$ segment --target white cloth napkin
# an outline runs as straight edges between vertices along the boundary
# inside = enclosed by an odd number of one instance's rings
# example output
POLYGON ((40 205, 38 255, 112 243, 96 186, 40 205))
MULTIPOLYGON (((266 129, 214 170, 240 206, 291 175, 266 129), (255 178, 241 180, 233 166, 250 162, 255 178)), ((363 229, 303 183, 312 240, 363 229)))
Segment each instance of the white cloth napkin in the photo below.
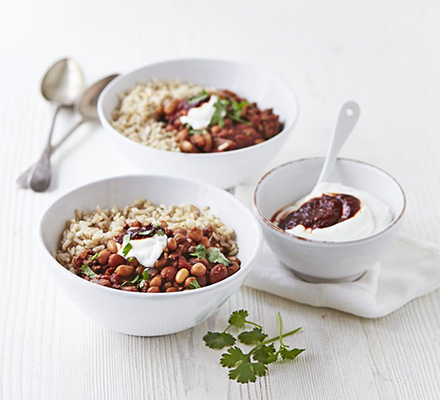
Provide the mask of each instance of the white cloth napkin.
MULTIPOLYGON (((265 243, 260 259, 246 280, 245 285, 277 295, 297 302, 314 306, 331 308, 366 318, 375 318, 382 317, 398 309, 411 300, 426 294, 440 287, 440 246, 401 235, 396 243, 382 260, 367 271, 361 278, 354 282, 342 283, 307 283, 296 276, 291 270, 281 263, 265 243)), ((253 187, 237 186, 234 193, 242 202, 249 206, 253 187)))

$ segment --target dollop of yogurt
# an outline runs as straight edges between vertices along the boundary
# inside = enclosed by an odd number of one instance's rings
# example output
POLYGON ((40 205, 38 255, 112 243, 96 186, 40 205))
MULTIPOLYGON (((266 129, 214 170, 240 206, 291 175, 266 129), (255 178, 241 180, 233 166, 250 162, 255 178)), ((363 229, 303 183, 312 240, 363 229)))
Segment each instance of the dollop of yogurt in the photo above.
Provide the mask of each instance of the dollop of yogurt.
MULTIPOLYGON (((219 101, 219 97, 215 95, 211 95, 209 101, 204 103, 200 106, 191 108, 186 116, 181 116, 180 121, 184 124, 189 124, 193 129, 197 130, 202 129, 208 127, 216 109, 215 104, 219 101)), ((224 112, 222 112, 222 116, 224 116, 224 112)))
POLYGON ((124 256, 123 251, 123 246, 118 244, 118 254, 126 258, 132 257, 136 257, 139 263, 146 267, 152 267, 157 259, 160 257, 164 249, 167 245, 167 235, 159 235, 155 234, 154 236, 143 239, 133 239, 129 242, 132 247, 130 251, 124 256))
POLYGON ((286 232, 305 238, 321 241, 349 241, 364 238, 374 234, 382 230, 392 222, 392 216, 388 206, 374 196, 366 192, 347 186, 337 183, 324 182, 319 185, 308 195, 300 199, 292 205, 286 207, 278 212, 274 217, 273 222, 279 225, 281 221, 294 211, 299 210, 305 203, 323 196, 341 196, 347 195, 352 196, 360 201, 360 206, 354 214, 332 225, 313 229, 300 224, 289 229, 285 229, 286 232))

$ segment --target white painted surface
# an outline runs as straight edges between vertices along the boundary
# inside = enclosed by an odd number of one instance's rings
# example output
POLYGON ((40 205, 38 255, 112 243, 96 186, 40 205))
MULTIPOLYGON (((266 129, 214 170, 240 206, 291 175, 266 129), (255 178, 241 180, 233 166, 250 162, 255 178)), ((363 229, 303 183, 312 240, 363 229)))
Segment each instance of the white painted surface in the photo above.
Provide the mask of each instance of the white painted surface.
MULTIPOLYGON (((416 300, 390 316, 377 320, 364 320, 342 313, 300 305, 246 288, 228 302, 214 318, 192 330, 167 337, 144 339, 115 334, 93 323, 73 307, 41 270, 35 228, 42 210, 60 194, 87 181, 120 173, 137 172, 123 161, 113 158, 114 149, 107 146, 104 130, 85 124, 55 157, 54 191, 43 194, 15 190, 13 180, 43 148, 50 118, 49 107, 39 95, 39 81, 46 67, 57 58, 71 54, 84 66, 89 82, 109 73, 130 70, 147 63, 175 57, 200 56, 234 59, 258 64, 280 75, 294 88, 300 100, 301 114, 292 139, 272 165, 295 158, 324 154, 331 127, 341 104, 350 97, 362 105, 362 117, 341 155, 376 164, 392 173, 407 190, 409 208, 404 228, 419 237, 438 242, 440 236, 439 133, 440 88, 439 23, 440 5, 435 1, 406 2, 292 1, 141 1, 30 1, 4 0, 0 11, 0 136, 0 218, 2 225, 0 236, 2 260, 0 266, 0 399, 207 399, 291 399, 436 399, 440 397, 440 291, 416 300), (246 308, 272 332, 276 329, 275 312, 283 313, 286 327, 303 326, 304 331, 289 342, 306 347, 308 351, 293 364, 273 364, 268 375, 253 385, 241 386, 230 381, 218 363, 219 353, 206 349, 200 339, 207 329, 222 328, 231 309, 246 308)), ((70 122, 66 112, 57 127, 58 136, 70 122)))

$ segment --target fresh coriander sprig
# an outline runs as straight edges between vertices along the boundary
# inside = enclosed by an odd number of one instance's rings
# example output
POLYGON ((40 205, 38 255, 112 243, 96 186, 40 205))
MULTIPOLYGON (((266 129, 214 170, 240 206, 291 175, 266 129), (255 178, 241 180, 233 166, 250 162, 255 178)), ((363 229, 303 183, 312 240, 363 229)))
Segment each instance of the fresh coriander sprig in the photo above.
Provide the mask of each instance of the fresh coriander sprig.
POLYGON ((214 349, 221 349, 228 347, 225 353, 221 354, 220 364, 224 367, 229 369, 229 378, 240 383, 244 383, 255 382, 257 377, 266 375, 268 365, 278 360, 280 355, 282 359, 294 359, 306 349, 291 348, 283 342, 283 338, 290 336, 301 330, 301 327, 283 334, 282 316, 278 311, 277 315, 279 328, 279 335, 272 338, 266 339, 268 335, 264 333, 260 325, 247 319, 249 314, 247 310, 239 310, 232 313, 228 321, 229 324, 223 332, 208 332, 203 338, 207 347, 214 349), (242 328, 247 324, 255 326, 252 330, 241 332, 236 338, 230 333, 226 331, 233 327, 242 328), (246 353, 238 346, 234 346, 237 340, 246 345, 253 345, 250 351, 246 353), (280 345, 278 351, 274 345, 274 341, 279 341, 280 345))

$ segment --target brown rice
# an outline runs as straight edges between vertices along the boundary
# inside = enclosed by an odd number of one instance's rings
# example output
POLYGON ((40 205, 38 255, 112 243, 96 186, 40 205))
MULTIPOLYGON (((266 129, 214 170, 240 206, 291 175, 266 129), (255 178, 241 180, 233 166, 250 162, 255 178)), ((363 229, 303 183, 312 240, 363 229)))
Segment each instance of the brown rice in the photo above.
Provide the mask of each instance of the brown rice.
POLYGON ((132 89, 121 95, 119 104, 112 114, 112 126, 119 132, 130 139, 136 142, 159 149, 180 152, 178 144, 174 138, 176 130, 166 131, 165 123, 156 121, 156 112, 159 106, 166 100, 187 98, 198 94, 203 88, 199 86, 188 82, 183 83, 178 80, 154 80, 148 83, 139 83, 132 89))
POLYGON ((130 206, 120 208, 116 205, 111 209, 102 209, 98 206, 95 212, 75 210, 75 217, 67 221, 66 228, 63 232, 56 256, 57 261, 67 268, 70 268, 73 257, 79 255, 85 248, 97 252, 104 249, 107 241, 123 231, 125 223, 130 224, 138 220, 144 225, 153 222, 166 221, 171 230, 181 227, 189 229, 195 226, 206 228, 209 224, 212 228, 213 236, 219 241, 222 248, 229 256, 235 256, 238 252, 238 247, 235 238, 234 230, 226 227, 222 221, 211 213, 208 207, 201 209, 189 204, 173 205, 169 206, 164 204, 154 205, 150 200, 138 199, 130 206))

